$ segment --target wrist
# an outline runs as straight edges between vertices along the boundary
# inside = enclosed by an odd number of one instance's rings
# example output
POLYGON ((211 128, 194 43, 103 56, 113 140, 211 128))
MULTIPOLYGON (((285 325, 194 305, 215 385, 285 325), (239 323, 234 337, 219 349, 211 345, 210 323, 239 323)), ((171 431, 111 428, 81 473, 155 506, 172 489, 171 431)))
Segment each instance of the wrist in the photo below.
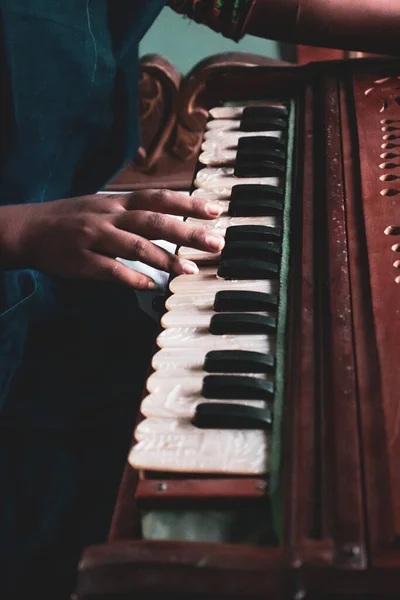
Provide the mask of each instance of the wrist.
POLYGON ((28 207, 23 205, 0 206, 0 269, 10 269, 25 268, 29 266, 25 262, 23 249, 24 229, 24 225, 27 221, 27 217, 26 213, 28 207))

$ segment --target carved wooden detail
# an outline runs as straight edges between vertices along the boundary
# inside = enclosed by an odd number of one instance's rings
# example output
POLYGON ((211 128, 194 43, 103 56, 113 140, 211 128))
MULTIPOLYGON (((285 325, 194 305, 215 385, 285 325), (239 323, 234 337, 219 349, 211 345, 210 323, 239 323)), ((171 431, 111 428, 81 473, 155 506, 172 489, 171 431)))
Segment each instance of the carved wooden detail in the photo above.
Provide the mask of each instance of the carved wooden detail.
POLYGON ((221 96, 226 95, 226 99, 240 98, 240 89, 234 90, 228 84, 227 76, 243 68, 262 66, 284 66, 288 63, 253 54, 239 53, 224 53, 207 58, 196 65, 186 77, 181 77, 173 65, 158 55, 147 55, 141 59, 140 98, 139 104, 142 144, 136 158, 107 188, 114 190, 128 190, 154 187, 186 190, 190 187, 207 116, 208 109, 221 101, 221 96))
MULTIPOLYGON (((208 109, 220 102, 224 95, 231 100, 240 97, 241 90, 226 86, 231 75, 243 68, 262 66, 281 66, 291 64, 258 55, 237 52, 214 55, 198 63, 185 77, 181 76, 170 62, 158 55, 146 55, 141 60, 141 76, 139 86, 140 93, 139 106, 142 144, 136 158, 111 183, 107 188, 113 190, 128 190, 154 187, 186 190, 190 187, 207 115, 208 109)), ((302 64, 313 61, 363 57, 368 55, 362 53, 303 46, 297 46, 297 63, 302 64)))

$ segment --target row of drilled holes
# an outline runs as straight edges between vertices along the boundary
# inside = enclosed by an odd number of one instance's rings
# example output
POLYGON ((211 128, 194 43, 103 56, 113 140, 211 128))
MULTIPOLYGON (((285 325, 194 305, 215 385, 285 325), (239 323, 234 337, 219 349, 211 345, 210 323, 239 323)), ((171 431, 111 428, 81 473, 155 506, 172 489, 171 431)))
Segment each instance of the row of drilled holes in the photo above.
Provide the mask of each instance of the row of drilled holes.
MULTIPOLYGON (((396 150, 400 147, 399 141, 400 137, 397 133, 400 129, 400 119, 384 119, 380 121, 382 128, 384 142, 381 147, 384 151, 379 157, 385 161, 378 166, 385 171, 400 168, 400 163, 392 161, 400 158, 400 150, 396 150)), ((400 175, 392 173, 386 173, 379 178, 383 182, 392 182, 400 180, 400 175)), ((381 189, 381 196, 396 196, 400 194, 400 190, 393 187, 381 189)), ((400 235, 400 227, 391 225, 386 228, 384 233, 387 235, 400 235)), ((396 252, 400 252, 400 244, 397 243, 392 246, 392 251, 396 252)), ((396 260, 392 265, 396 268, 400 268, 400 260, 396 260)), ((395 282, 400 284, 400 276, 396 276, 395 282)), ((396 98, 397 103, 400 104, 399 99, 396 98)))
MULTIPOLYGON (((380 158, 385 161, 378 166, 384 170, 391 170, 400 167, 400 163, 390 162, 400 158, 400 142, 400 135, 396 132, 400 132, 400 119, 382 119, 380 122, 383 135, 383 143, 380 148, 385 152, 380 154, 380 158)), ((369 88, 364 92, 365 96, 370 95, 376 87, 393 80, 400 80, 400 76, 395 77, 390 77, 374 80, 374 86, 369 88)), ((382 182, 393 182, 400 180, 400 175, 392 173, 386 173, 379 177, 382 182)), ((383 231, 387 235, 400 236, 400 226, 390 225, 383 231)), ((400 192, 399 190, 393 187, 389 187, 381 190, 381 196, 397 196, 400 192)), ((389 101, 383 101, 379 112, 382 114, 389 108, 389 101)), ((400 244, 399 243, 392 245, 393 252, 400 252, 400 244)), ((395 268, 400 268, 400 260, 396 260, 393 264, 395 268)), ((400 96, 398 96, 393 99, 400 107, 400 96)), ((395 278, 396 283, 400 283, 400 276, 395 278)), ((400 90, 399 85, 393 89, 400 90)))

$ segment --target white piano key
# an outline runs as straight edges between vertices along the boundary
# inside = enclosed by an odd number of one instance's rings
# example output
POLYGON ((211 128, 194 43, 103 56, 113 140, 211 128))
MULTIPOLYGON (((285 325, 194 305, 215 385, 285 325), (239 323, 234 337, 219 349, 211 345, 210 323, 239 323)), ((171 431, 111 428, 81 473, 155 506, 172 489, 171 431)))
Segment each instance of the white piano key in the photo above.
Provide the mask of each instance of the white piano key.
POLYGON ((196 176, 195 183, 196 186, 211 190, 214 188, 231 188, 235 185, 252 185, 256 184, 263 185, 269 185, 277 187, 283 187, 283 179, 278 177, 252 177, 242 178, 234 176, 234 167, 208 167, 198 171, 196 176))
POLYGON ((184 310, 191 308, 195 309, 199 311, 213 310, 215 297, 215 293, 194 294, 183 294, 179 293, 171 295, 167 300, 165 304, 166 310, 174 310, 172 309, 184 310))
POLYGON ((240 119, 217 119, 213 120, 207 121, 206 128, 207 131, 221 129, 238 130, 240 126, 240 119))
POLYGON ((189 421, 181 419, 145 419, 136 427, 135 436, 138 442, 131 450, 128 460, 133 467, 147 470, 198 473, 210 473, 254 475, 267 473, 268 445, 268 437, 263 431, 219 430, 203 430, 195 428, 189 421))
POLYGON ((209 110, 209 115, 214 119, 239 119, 241 116, 245 108, 251 106, 260 106, 281 108, 285 108, 285 104, 278 102, 261 101, 259 102, 253 102, 246 105, 240 106, 218 106, 213 108, 209 110))
POLYGON ((170 290, 173 294, 178 293, 187 293, 192 295, 205 292, 213 294, 221 290, 238 290, 261 291, 268 293, 278 293, 279 289, 279 282, 275 280, 226 280, 217 277, 217 267, 208 267, 200 268, 199 273, 192 275, 180 275, 174 278, 170 283, 170 290))
POLYGON ((157 338, 157 345, 161 348, 181 348, 187 350, 187 348, 203 348, 208 351, 215 350, 224 350, 233 349, 252 350, 267 353, 275 353, 276 341, 275 336, 269 336, 260 334, 254 335, 235 335, 231 334, 221 335, 211 335, 205 328, 188 326, 186 327, 180 327, 168 328, 161 332, 157 338))
MULTIPOLYGON (((224 216, 228 216, 228 212, 230 200, 230 196, 231 194, 229 192, 229 196, 227 193, 223 198, 219 198, 215 196, 217 195, 213 193, 214 199, 202 197, 201 199, 204 200, 212 201, 214 205, 215 204, 216 204, 223 210, 218 218, 220 218, 224 216)), ((193 196, 196 197, 198 196, 193 196)))
MULTIPOLYGON (((180 371, 175 371, 171 374, 166 376, 164 372, 157 371, 150 376, 146 383, 146 388, 148 392, 162 394, 160 395, 168 399, 173 403, 174 399, 191 397, 194 395, 202 397, 201 394, 203 379, 208 374, 204 372, 196 374, 194 374, 183 369, 180 371)), ((255 374, 247 373, 242 375, 250 376, 258 379, 269 380, 273 381, 274 377, 270 374, 268 377, 264 374, 255 374)), ((240 375, 238 372, 236 375, 240 375)))
POLYGON ((283 131, 257 131, 247 132, 236 130, 235 131, 223 129, 207 130, 204 135, 204 141, 201 146, 203 150, 209 149, 208 145, 205 145, 206 142, 213 142, 219 145, 223 145, 227 148, 237 148, 239 138, 244 137, 272 137, 278 139, 283 139, 283 131))
MULTIPOLYGON (((213 310, 204 310, 200 311, 191 307, 187 309, 179 309, 171 310, 164 314, 161 320, 161 324, 164 328, 184 326, 203 327, 208 330, 212 316, 217 313, 213 310)), ((254 312, 246 314, 272 315, 277 313, 269 312, 254 312)))
POLYGON ((231 190, 227 188, 209 190, 202 188, 196 188, 191 195, 194 197, 198 197, 204 200, 213 201, 230 201, 231 194, 231 190))
POLYGON ((211 118, 216 119, 236 119, 240 117, 245 107, 245 105, 241 106, 220 106, 214 107, 209 110, 209 114, 211 118))
POLYGON ((200 219, 190 218, 186 219, 186 223, 197 227, 201 227, 211 232, 213 230, 218 231, 219 235, 223 234, 227 228, 231 226, 248 225, 260 225, 274 227, 282 227, 282 221, 280 217, 269 216, 261 217, 232 217, 227 215, 223 215, 214 220, 207 221, 200 219))
POLYGON ((184 370, 191 376, 197 376, 201 374, 204 376, 205 373, 203 369, 204 362, 207 352, 202 349, 195 349, 189 348, 183 353, 181 348, 164 348, 155 353, 152 360, 152 366, 154 370, 162 376, 169 377, 176 377, 176 374, 184 370))
POLYGON ((183 354, 180 348, 170 348, 160 350, 154 354, 152 361, 152 367, 155 371, 164 373, 173 376, 175 372, 185 369, 186 371, 195 375, 201 373, 204 375, 203 367, 205 356, 204 350, 198 350, 191 349, 184 353, 183 354))
POLYGON ((254 137, 254 136, 271 137, 262 135, 265 131, 258 134, 252 133, 252 136, 246 135, 243 131, 243 135, 239 135, 235 132, 229 131, 226 132, 225 136, 218 138, 215 136, 204 140, 201 145, 202 152, 215 154, 216 156, 221 157, 227 156, 227 157, 231 158, 233 152, 236 158, 238 147, 239 139, 243 137, 254 137))
POLYGON ((202 146, 202 151, 199 156, 199 162, 204 165, 212 167, 217 165, 230 166, 234 166, 237 158, 238 148, 226 147, 226 143, 217 144, 208 140, 202 146))
MULTIPOLYGON (((197 405, 203 403, 209 403, 216 402, 216 400, 205 398, 198 394, 190 396, 177 396, 172 393, 167 395, 163 394, 162 389, 158 392, 149 394, 142 402, 140 409, 142 414, 146 417, 164 418, 169 419, 173 418, 178 419, 193 419, 197 405)), ((262 401, 240 400, 217 400, 220 402, 250 406, 257 408, 264 409, 267 407, 267 403, 262 401)))
POLYGON ((157 339, 157 344, 160 349, 178 349, 182 352, 197 351, 201 351, 205 353, 214 350, 246 350, 271 354, 275 354, 276 346, 275 340, 269 339, 265 335, 239 336, 230 335, 218 336, 211 336, 207 334, 198 334, 194 336, 193 331, 177 331, 175 327, 174 330, 168 329, 160 333, 157 339))
MULTIPOLYGON (((214 120, 209 120, 206 125, 205 137, 207 137, 207 133, 212 132, 229 132, 247 133, 240 130, 240 119, 216 119, 214 120)), ((264 131, 262 132, 255 130, 251 133, 254 135, 258 135, 261 133, 266 133, 273 134, 268 137, 277 137, 282 131, 264 131)))
POLYGON ((237 153, 237 149, 227 149, 219 146, 215 146, 212 150, 204 151, 200 154, 199 158, 199 162, 205 165, 210 165, 210 166, 219 164, 230 165, 234 164, 236 159, 237 153))
POLYGON ((178 251, 178 256, 185 259, 198 263, 216 263, 220 256, 221 252, 215 253, 211 253, 200 250, 195 249, 188 247, 180 247, 178 251))
MULTIPOLYGON (((215 293, 209 293, 208 289, 204 289, 201 293, 192 294, 189 290, 184 293, 179 292, 170 296, 166 302, 166 309, 171 310, 176 309, 184 311, 190 308, 203 312, 207 310, 213 310, 215 297, 215 293)), ((267 293, 271 286, 271 283, 277 283, 267 280, 255 280, 250 283, 247 281, 247 287, 242 285, 239 289, 239 282, 237 282, 237 286, 232 289, 251 291, 259 291, 267 293)), ((221 282, 225 280, 217 280, 221 282)))

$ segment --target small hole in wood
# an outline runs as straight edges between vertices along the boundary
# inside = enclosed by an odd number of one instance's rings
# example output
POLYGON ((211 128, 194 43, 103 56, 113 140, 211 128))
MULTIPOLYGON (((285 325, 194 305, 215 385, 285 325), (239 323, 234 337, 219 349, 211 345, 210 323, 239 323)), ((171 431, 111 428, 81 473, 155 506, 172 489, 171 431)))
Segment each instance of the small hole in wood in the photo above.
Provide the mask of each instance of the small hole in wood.
POLYGON ((400 147, 400 144, 389 143, 385 143, 381 145, 382 150, 383 149, 392 149, 400 147))
POLYGON ((380 194, 383 196, 395 196, 399 194, 400 193, 399 191, 392 188, 387 188, 389 189, 385 189, 381 190, 380 194))
POLYGON ((386 152, 384 153, 383 153, 379 156, 383 159, 392 159, 400 157, 400 155, 392 152, 386 152))
POLYGON ((392 77, 386 77, 384 78, 378 79, 373 82, 376 84, 380 84, 390 81, 392 77))
POLYGON ((397 226, 391 225, 387 227, 386 228, 384 231, 385 235, 400 235, 400 226, 397 226))
POLYGON ((378 166, 382 169, 392 169, 396 168, 400 166, 400 164, 393 163, 387 162, 383 162, 385 163, 382 163, 378 166))
POLYGON ((394 181, 400 179, 400 176, 392 174, 387 174, 380 176, 380 180, 383 181, 394 181))

